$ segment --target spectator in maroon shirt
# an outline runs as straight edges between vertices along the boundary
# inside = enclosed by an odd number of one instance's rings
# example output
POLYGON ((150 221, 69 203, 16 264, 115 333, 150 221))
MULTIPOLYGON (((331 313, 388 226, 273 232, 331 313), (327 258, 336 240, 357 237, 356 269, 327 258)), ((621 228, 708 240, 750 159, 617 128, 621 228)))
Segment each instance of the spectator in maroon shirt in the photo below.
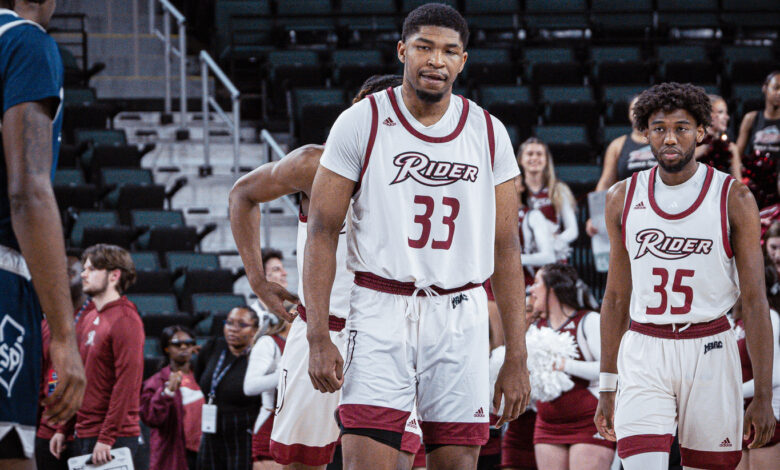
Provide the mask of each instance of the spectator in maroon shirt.
POLYGON ((139 404, 143 370, 144 328, 135 305, 122 295, 135 281, 135 269, 129 253, 119 246, 99 244, 86 249, 82 258, 84 267, 81 277, 84 292, 92 298, 76 328, 80 354, 85 368, 87 383, 84 401, 74 420, 59 429, 50 442, 50 451, 58 458, 65 444, 65 439, 75 427, 76 437, 72 445, 72 454, 77 455, 91 454, 93 464, 100 465, 109 462, 111 448, 128 447, 135 458, 140 433, 139 418, 139 404))
POLYGON ((151 429, 149 470, 194 470, 196 455, 201 441, 201 413, 205 398, 192 372, 191 361, 195 348, 195 334, 186 327, 176 325, 165 328, 161 335, 161 344, 170 362, 164 368, 144 382, 141 397, 141 418, 151 429))

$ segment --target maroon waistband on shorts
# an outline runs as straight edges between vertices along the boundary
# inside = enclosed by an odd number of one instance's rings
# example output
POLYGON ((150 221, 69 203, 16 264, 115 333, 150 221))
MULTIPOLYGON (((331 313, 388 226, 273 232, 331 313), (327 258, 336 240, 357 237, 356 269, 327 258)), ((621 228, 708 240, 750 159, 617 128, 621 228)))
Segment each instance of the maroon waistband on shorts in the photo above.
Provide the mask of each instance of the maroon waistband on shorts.
MULTIPOLYGON (((418 296, 427 295, 422 289, 418 289, 412 282, 402 282, 381 277, 369 272, 356 272, 354 279, 356 285, 385 293, 397 295, 412 296, 417 291, 418 296)), ((462 286, 450 289, 445 289, 435 286, 430 286, 430 289, 440 295, 447 295, 479 287, 483 284, 479 283, 469 283, 462 286)))
POLYGON ((728 331, 731 327, 729 322, 724 315, 714 320, 708 322, 698 323, 692 323, 686 327, 685 324, 666 324, 662 325, 658 324, 641 323, 632 321, 629 329, 636 332, 649 336, 667 339, 692 339, 705 337, 728 331))
MULTIPOLYGON (((329 331, 339 332, 343 330, 345 326, 345 319, 333 315, 329 315, 328 320, 329 331)), ((297 310, 300 317, 305 323, 307 319, 305 306, 301 305, 298 305, 297 310)))

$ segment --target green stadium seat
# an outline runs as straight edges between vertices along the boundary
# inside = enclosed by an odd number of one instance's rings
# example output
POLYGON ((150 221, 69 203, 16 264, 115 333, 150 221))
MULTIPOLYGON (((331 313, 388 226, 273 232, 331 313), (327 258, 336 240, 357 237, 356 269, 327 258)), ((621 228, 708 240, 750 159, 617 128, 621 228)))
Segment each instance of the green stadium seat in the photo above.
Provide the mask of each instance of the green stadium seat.
POLYGON ((486 109, 508 126, 516 126, 518 134, 529 135, 531 127, 537 123, 537 111, 532 99, 530 88, 523 86, 486 86, 479 89, 480 105, 486 109))
POLYGON ((300 143, 323 143, 326 139, 331 125, 336 119, 348 106, 344 92, 340 89, 305 89, 295 88, 289 96, 291 100, 290 106, 292 110, 291 117, 291 129, 300 143))
POLYGON ((515 0, 465 0, 464 5, 465 16, 468 22, 470 30, 515 30, 519 25, 521 9, 519 1, 515 0))
POLYGON ((769 37, 776 37, 778 24, 780 26, 780 8, 778 8, 777 0, 722 0, 721 18, 726 25, 736 30, 743 35, 749 35, 758 32, 765 31, 769 33, 769 37))
POLYGON ((218 256, 214 254, 202 253, 170 252, 165 254, 169 273, 176 278, 173 285, 174 291, 180 298, 180 304, 183 310, 191 311, 191 295, 201 293, 232 293, 233 289, 234 277, 230 270, 220 268, 218 256))
POLYGON ((95 184, 87 184, 84 178, 83 172, 79 169, 58 168, 55 172, 53 183, 53 188, 57 202, 61 212, 65 212, 68 208, 83 209, 94 209, 98 203, 99 193, 95 184))
POLYGON ((180 269, 207 270, 220 269, 219 259, 217 255, 212 253, 173 252, 172 252, 165 253, 166 264, 170 272, 174 272, 180 269))
POLYGON ((194 294, 192 298, 193 313, 226 314, 235 307, 239 307, 246 306, 246 302, 243 296, 236 294, 194 294))
POLYGON ((131 225, 137 230, 143 232, 136 241, 137 248, 141 250, 168 251, 193 251, 198 244, 198 234, 196 229, 185 225, 182 211, 146 210, 130 210, 131 225))
POLYGON ((358 87, 370 76, 384 73, 386 69, 382 55, 379 50, 371 49, 359 49, 357 50, 338 50, 334 51, 331 57, 331 61, 333 69, 333 79, 335 83, 345 87, 358 87))
POLYGON ((439 3, 446 4, 454 8, 458 9, 458 2, 455 0, 402 0, 402 12, 407 13, 417 8, 418 7, 428 3, 439 3))
POLYGON ((362 0, 341 0, 341 5, 340 9, 341 13, 357 14, 366 16, 345 16, 339 19, 338 24, 352 31, 392 31, 398 28, 397 22, 394 16, 396 9, 394 0, 373 0, 369 2, 362 0))
POLYGON ((658 24, 668 29, 675 28, 684 30, 689 29, 716 29, 720 26, 718 0, 657 0, 658 14, 658 24))
POLYGON ((127 298, 136 305, 139 313, 142 317, 149 315, 175 314, 179 312, 176 297, 171 294, 128 294, 127 298))
POLYGON ((517 64, 513 61, 510 50, 505 48, 473 48, 468 50, 468 61, 463 73, 463 78, 469 82, 476 86, 487 85, 516 85, 518 76, 518 69, 517 64))
POLYGON ((165 186, 155 184, 153 178, 151 170, 136 168, 102 168, 100 171, 102 187, 116 187, 104 197, 104 201, 108 207, 126 210, 146 208, 153 209, 162 209, 165 198, 165 186))
POLYGON ((270 18, 271 10, 271 0, 218 0, 215 4, 214 20, 215 24, 215 56, 222 59, 231 54, 231 41, 234 31, 248 31, 255 30, 256 44, 265 43, 271 39, 272 22, 270 18), (259 17, 263 15, 269 16, 268 20, 259 17), (246 17, 248 21, 241 19, 246 17))
POLYGON ((161 269, 161 264, 159 258, 158 253, 154 252, 131 252, 130 254, 136 269, 137 270, 153 271, 161 269))
POLYGON ((528 82, 535 85, 554 84, 579 84, 583 83, 585 69, 577 60, 573 50, 569 48, 553 47, 530 47, 524 49, 524 74, 528 82))
POLYGON ((137 278, 135 283, 129 288, 128 293, 139 294, 149 294, 153 293, 166 294, 172 294, 173 290, 171 276, 169 272, 161 268, 158 253, 154 252, 131 252, 131 256, 135 265, 137 278))
POLYGON ((84 234, 86 230, 97 228, 111 228, 119 225, 119 217, 116 211, 100 211, 82 210, 75 215, 76 218, 70 231, 70 245, 74 247, 85 248, 90 245, 84 244, 84 234))
POLYGON ((626 124, 630 125, 628 114, 629 103, 632 98, 646 89, 649 85, 639 84, 634 85, 621 85, 605 86, 603 89, 603 100, 605 104, 605 108, 604 119, 606 124, 626 124))
POLYGON ((649 33, 653 26, 653 0, 635 0, 628 2, 624 0, 591 0, 591 20, 596 32, 602 33, 606 36, 617 34, 621 35, 643 37, 649 33))
POLYGON ((546 123, 555 124, 575 124, 586 123, 594 133, 599 119, 599 106, 590 87, 584 86, 542 86, 540 90, 540 99, 544 106, 544 119, 546 123))
POLYGON ((765 78, 770 72, 780 69, 780 62, 775 57, 770 47, 764 46, 758 46, 728 45, 723 47, 724 76, 732 83, 762 83, 765 78))
POLYGON ((96 91, 92 88, 74 87, 68 87, 64 89, 64 105, 86 105, 94 103, 97 101, 96 91))
POLYGON ((81 185, 86 184, 83 173, 80 169, 68 169, 58 168, 55 172, 53 182, 53 186, 81 185))
POLYGON ((710 83, 717 79, 719 72, 717 65, 709 59, 707 51, 704 46, 686 45, 665 45, 657 47, 656 56, 659 66, 658 73, 661 80, 666 81, 674 81, 684 83, 710 83))
POLYGON ((557 178, 563 181, 569 185, 575 195, 580 195, 585 194, 593 189, 597 184, 600 178, 602 170, 601 166, 593 164, 578 165, 568 164, 560 165, 556 164, 555 171, 557 178))
POLYGON ((601 84, 648 83, 651 73, 651 68, 642 58, 640 49, 636 46, 595 46, 590 49, 591 73, 596 82, 601 84))
POLYGON ((586 0, 558 0, 554 1, 546 0, 525 0, 525 12, 524 19, 527 26, 533 29, 586 29, 588 26, 587 9, 587 4, 586 0))
POLYGON ((588 136, 588 129, 584 126, 576 126, 538 126, 533 129, 533 134, 547 144, 553 156, 553 160, 558 164, 581 164, 588 163, 592 160, 593 154, 593 148, 590 143, 588 136))
POLYGON ((277 3, 278 24, 286 30, 293 30, 297 32, 320 32, 333 30, 335 26, 333 18, 326 16, 334 13, 330 0, 284 0, 277 3))
POLYGON ((632 132, 632 127, 629 125, 607 125, 602 128, 602 141, 605 146, 612 142, 615 139, 621 136, 628 134, 632 132))
POLYGON ((93 145, 114 146, 127 146, 127 138, 124 130, 94 129, 77 129, 75 132, 75 144, 79 145, 83 143, 89 143, 93 145))
POLYGON ((146 338, 144 343, 144 347, 143 351, 145 359, 163 359, 163 352, 158 338, 146 338))

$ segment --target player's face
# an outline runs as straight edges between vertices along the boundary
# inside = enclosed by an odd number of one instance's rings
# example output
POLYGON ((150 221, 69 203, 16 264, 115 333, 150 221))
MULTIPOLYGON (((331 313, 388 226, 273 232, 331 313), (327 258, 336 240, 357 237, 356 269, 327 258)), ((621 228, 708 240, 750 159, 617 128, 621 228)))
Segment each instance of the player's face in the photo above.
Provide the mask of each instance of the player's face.
POLYGON ((766 104, 769 106, 780 107, 780 74, 775 74, 768 84, 763 87, 763 91, 765 95, 766 99, 766 104))
POLYGON ((702 140, 705 134, 703 127, 698 125, 693 116, 687 111, 683 109, 678 109, 671 111, 659 110, 651 115, 648 121, 648 129, 644 131, 652 152, 660 167, 668 173, 677 173, 683 170, 688 164, 696 164, 693 160, 696 144, 702 140))
POLYGON ((766 251, 768 256, 773 263, 779 274, 780 272, 780 237, 771 237, 766 240, 766 251))
POLYGON ((728 113, 726 101, 722 100, 718 100, 713 104, 712 109, 712 128, 715 132, 722 133, 726 132, 728 127, 728 123, 730 118, 728 113))
POLYGON ((283 266, 282 261, 277 258, 271 258, 266 262, 265 267, 266 279, 270 282, 274 282, 285 288, 288 286, 287 273, 283 266))
POLYGON ((90 259, 87 259, 84 265, 83 271, 81 273, 82 291, 89 296, 98 296, 106 292, 109 286, 109 272, 104 269, 98 269, 93 266, 90 259))
POLYGON ((525 145, 520 157, 520 164, 524 173, 536 173, 541 172, 545 169, 546 163, 546 153, 543 145, 536 143, 525 145))
POLYGON ((404 81, 410 84, 419 99, 425 102, 434 103, 438 102, 451 92, 452 84, 462 70, 467 59, 459 33, 453 29, 436 26, 421 26, 418 32, 408 37, 405 42, 399 41, 397 48, 399 60, 404 64, 404 81))

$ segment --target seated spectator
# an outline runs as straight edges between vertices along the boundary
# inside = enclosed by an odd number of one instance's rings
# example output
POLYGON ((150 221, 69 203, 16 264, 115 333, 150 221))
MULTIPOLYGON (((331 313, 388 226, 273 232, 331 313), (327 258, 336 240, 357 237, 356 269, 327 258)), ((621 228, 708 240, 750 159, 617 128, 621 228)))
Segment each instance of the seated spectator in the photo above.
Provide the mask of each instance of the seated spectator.
POLYGON ((270 441, 276 405, 276 393, 279 380, 279 371, 278 367, 287 337, 292 324, 281 319, 272 314, 267 314, 270 319, 268 331, 263 335, 258 337, 250 353, 247 373, 244 379, 244 393, 248 396, 262 395, 262 407, 253 428, 252 449, 253 469, 258 470, 273 468, 280 468, 272 462, 272 456, 270 450, 270 441))
POLYGON ((50 450, 55 457, 60 458, 67 437, 75 433, 72 449, 72 455, 91 454, 96 466, 109 462, 111 448, 128 447, 135 460, 139 444, 139 406, 143 369, 144 328, 135 305, 122 295, 135 281, 136 274, 132 259, 125 249, 112 245, 99 244, 86 249, 82 257, 84 269, 81 275, 83 291, 92 298, 78 323, 76 332, 87 379, 87 387, 83 403, 74 420, 60 428, 50 441, 50 450))
MULTIPOLYGON (((594 191, 604 191, 608 189, 614 184, 627 178, 636 172, 651 168, 656 165, 656 161, 643 134, 633 126, 631 133, 619 137, 610 142, 605 153, 602 174, 594 191)), ((596 234, 597 230, 588 218, 586 225, 586 232, 591 236, 596 234)), ((630 102, 629 107, 629 119, 633 124, 633 108, 639 96, 634 96, 630 102)))
POLYGON ((207 393, 207 403, 216 407, 216 419, 211 418, 204 413, 203 424, 212 428, 215 432, 203 432, 200 446, 197 456, 197 470, 209 470, 218 468, 247 470, 252 467, 251 448, 252 430, 260 408, 260 401, 257 397, 247 396, 244 392, 243 384, 248 365, 248 358, 253 339, 258 331, 259 319, 255 311, 247 307, 237 307, 230 311, 224 325, 223 333, 224 337, 212 340, 203 346, 197 357, 195 367, 195 375, 201 389, 207 393))
MULTIPOLYGON (((288 288, 287 273, 283 265, 284 256, 280 250, 270 248, 262 250, 262 260, 264 273, 268 282, 274 282, 286 289, 288 288)), ((257 313, 269 311, 259 298, 251 306, 257 313)))
POLYGON ((568 185, 556 179, 551 152, 546 144, 537 138, 531 137, 521 144, 517 156, 518 163, 522 170, 521 178, 526 194, 526 204, 530 210, 538 210, 553 224, 554 242, 554 249, 558 260, 567 260, 571 243, 578 237, 578 230, 576 216, 576 202, 568 185))
POLYGON ((543 313, 538 325, 571 335, 577 347, 578 359, 561 360, 555 367, 571 376, 575 387, 549 402, 537 401, 537 414, 533 440, 537 466, 546 470, 562 470, 586 466, 593 469, 609 470, 614 457, 615 443, 599 437, 593 420, 598 402, 597 391, 600 362, 600 315, 588 306, 575 269, 571 266, 559 264, 546 265, 537 272, 532 291, 535 299, 534 310, 543 313))
POLYGON ((712 124, 707 129, 707 134, 701 144, 697 145, 694 156, 698 161, 709 165, 722 172, 729 173, 737 180, 741 180, 741 159, 736 144, 731 142, 727 134, 729 118, 727 104, 721 96, 710 94, 709 96, 712 107, 712 124))
POLYGON ((191 360, 196 349, 195 335, 188 327, 173 325, 165 328, 162 332, 160 338, 164 353, 167 358, 167 365, 144 382, 141 395, 141 418, 151 429, 149 470, 194 470, 201 437, 201 412, 205 399, 192 371, 191 360))
POLYGON ((755 197, 759 208, 763 208, 779 202, 777 187, 778 174, 777 161, 780 157, 780 71, 774 71, 768 75, 763 84, 762 89, 765 96, 765 106, 763 110, 753 111, 746 114, 741 122, 737 143, 738 153, 742 157, 743 173, 746 183, 755 197))

